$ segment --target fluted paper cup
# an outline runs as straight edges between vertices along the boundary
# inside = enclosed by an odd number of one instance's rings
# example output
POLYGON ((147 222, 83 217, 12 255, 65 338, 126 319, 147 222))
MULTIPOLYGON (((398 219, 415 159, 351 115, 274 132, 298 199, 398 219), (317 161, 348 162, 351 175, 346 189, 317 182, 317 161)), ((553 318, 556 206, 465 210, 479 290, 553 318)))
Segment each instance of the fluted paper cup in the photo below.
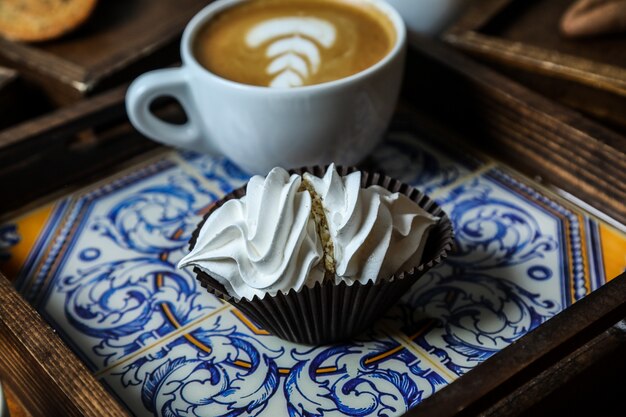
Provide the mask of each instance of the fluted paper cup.
MULTIPOLYGON (((310 345, 326 344, 346 340, 360 333, 370 326, 403 296, 415 282, 429 270, 442 262, 454 249, 454 235, 451 222, 445 212, 430 198, 413 187, 381 174, 361 171, 361 187, 366 188, 372 185, 378 185, 390 191, 404 194, 429 213, 440 218, 439 222, 431 228, 420 265, 409 270, 400 271, 388 277, 379 277, 375 282, 347 284, 343 282, 337 284, 332 280, 325 280, 310 288, 305 286, 299 291, 291 290, 285 294, 279 291, 274 297, 267 294, 260 298, 256 296, 251 300, 233 298, 219 282, 198 267, 193 268, 197 278, 205 289, 233 305, 267 331, 279 337, 293 342, 310 345)), ((245 186, 228 194, 211 208, 194 232, 190 241, 190 250, 194 248, 200 230, 209 216, 227 201, 243 197, 247 191, 245 186)), ((322 178, 328 167, 314 166, 289 171, 301 175, 307 172, 322 178)), ((357 168, 337 167, 337 172, 343 177, 357 168)))

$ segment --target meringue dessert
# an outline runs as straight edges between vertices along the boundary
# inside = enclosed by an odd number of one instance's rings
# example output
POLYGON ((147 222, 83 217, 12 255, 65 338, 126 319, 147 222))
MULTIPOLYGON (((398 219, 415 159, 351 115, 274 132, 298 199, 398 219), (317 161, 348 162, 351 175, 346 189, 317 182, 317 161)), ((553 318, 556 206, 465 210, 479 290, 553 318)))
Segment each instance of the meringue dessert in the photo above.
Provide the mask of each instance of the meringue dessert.
POLYGON ((419 266, 429 231, 439 220, 403 194, 393 193, 378 185, 361 188, 361 173, 357 171, 341 177, 332 164, 322 179, 307 172, 303 175, 290 174, 282 168, 274 168, 267 177, 255 176, 248 183, 245 197, 229 200, 210 215, 198 233, 196 243, 191 252, 180 261, 178 267, 195 266, 215 278, 235 300, 261 298, 313 286, 325 280, 351 285, 356 282, 364 284, 419 266))

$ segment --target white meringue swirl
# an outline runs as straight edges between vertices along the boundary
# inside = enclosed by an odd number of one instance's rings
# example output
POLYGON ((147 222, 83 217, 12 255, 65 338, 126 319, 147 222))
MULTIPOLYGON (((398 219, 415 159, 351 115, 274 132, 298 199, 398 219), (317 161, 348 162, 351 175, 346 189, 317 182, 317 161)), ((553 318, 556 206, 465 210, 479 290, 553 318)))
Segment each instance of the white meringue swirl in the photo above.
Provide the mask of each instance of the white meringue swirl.
POLYGON ((284 169, 274 168, 266 178, 254 176, 247 185, 246 196, 228 201, 211 215, 200 230, 194 249, 179 262, 179 268, 191 265, 197 266, 209 274, 224 286, 230 295, 238 299, 245 298, 251 300, 255 295, 261 298, 267 293, 273 296, 279 291, 287 292, 291 289, 299 290, 305 285, 312 285, 324 278, 324 270, 319 263, 323 253, 318 237, 315 224, 311 217, 311 197, 307 191, 300 191, 301 177, 297 175, 290 176, 284 169))
POLYGON ((375 280, 379 277, 388 277, 399 271, 419 266, 430 229, 439 219, 431 215, 403 194, 391 192, 379 186, 371 186, 366 189, 361 188, 361 173, 357 171, 344 177, 340 176, 332 164, 322 179, 310 174, 304 174, 304 180, 310 183, 321 198, 326 214, 328 226, 333 243, 337 282, 343 280, 350 284, 356 281, 364 283, 375 280))
POLYGON ((341 178, 332 164, 322 179, 307 173, 303 177, 289 174, 281 168, 274 168, 266 178, 254 176, 247 185, 246 196, 228 201, 209 216, 199 233, 194 249, 179 262, 179 268, 192 265, 199 267, 224 285, 229 294, 237 299, 270 296, 313 285, 323 280, 326 273, 323 260, 324 252, 318 226, 312 214, 312 192, 321 200, 332 245, 336 283, 345 282, 350 285, 357 281, 363 284, 419 265, 430 228, 439 221, 403 194, 391 192, 379 186, 361 187, 361 173, 357 171, 341 178), (311 191, 305 189, 303 181, 307 183, 311 191))

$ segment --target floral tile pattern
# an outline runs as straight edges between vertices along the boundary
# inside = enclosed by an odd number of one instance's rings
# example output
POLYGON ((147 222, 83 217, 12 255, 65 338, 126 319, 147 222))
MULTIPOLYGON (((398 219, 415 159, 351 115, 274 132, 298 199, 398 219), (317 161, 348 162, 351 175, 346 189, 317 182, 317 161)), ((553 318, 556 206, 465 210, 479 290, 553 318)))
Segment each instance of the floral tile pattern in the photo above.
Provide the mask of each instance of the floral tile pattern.
POLYGON ((497 168, 484 174, 472 178, 437 198, 454 224, 457 251, 444 266, 430 272, 415 285, 410 293, 389 314, 389 319, 423 349, 438 358, 449 369, 460 376, 590 292, 590 280, 597 280, 586 261, 587 255, 581 241, 583 226, 580 216, 497 168))
POLYGON ((187 151, 184 151, 179 155, 194 168, 208 181, 216 185, 219 192, 225 194, 244 185, 251 176, 240 169, 240 168, 224 157, 216 157, 199 154, 187 151))
POLYGON ((626 236, 516 174, 476 158, 449 154, 432 140, 424 140, 412 124, 400 120, 367 162, 366 169, 379 170, 425 190, 440 202, 454 223, 459 251, 446 264, 426 275, 373 329, 349 343, 329 346, 307 347, 284 342, 259 328, 236 310, 205 292, 190 273, 176 269, 176 264, 186 251, 187 242, 202 214, 217 198, 244 184, 249 177, 226 159, 169 151, 109 179, 16 218, 0 222, 0 270, 14 279, 14 283, 112 392, 137 416, 348 416, 398 416, 626 269, 626 236))
POLYGON ((414 128, 403 125, 404 129, 400 130, 400 126, 394 126, 388 134, 385 142, 374 151, 370 158, 371 165, 368 169, 383 172, 390 177, 398 179, 419 189, 423 192, 429 194, 438 189, 452 184, 470 173, 473 168, 477 168, 480 163, 477 159, 466 158, 463 160, 446 155, 442 151, 420 139, 414 128))
POLYGON ((191 233, 200 219, 200 215, 217 197, 170 159, 164 158, 123 176, 74 195, 59 228, 51 239, 51 249, 35 268, 35 279, 46 277, 38 286, 44 289, 33 302, 44 316, 63 333, 94 371, 156 341, 161 337, 221 306, 221 302, 205 293, 198 291, 194 277, 186 271, 178 270, 175 265, 183 255, 191 233))
POLYGON ((390 337, 380 335, 374 330, 362 340, 333 346, 311 347, 292 344, 260 331, 239 313, 229 309, 217 316, 209 318, 198 327, 181 337, 157 347, 145 356, 138 357, 111 370, 104 376, 105 382, 121 397, 128 396, 128 390, 135 391, 131 398, 143 400, 134 402, 129 406, 136 416, 167 415, 204 416, 256 415, 325 416, 365 416, 396 415, 410 408, 445 384, 445 379, 423 361, 390 337))

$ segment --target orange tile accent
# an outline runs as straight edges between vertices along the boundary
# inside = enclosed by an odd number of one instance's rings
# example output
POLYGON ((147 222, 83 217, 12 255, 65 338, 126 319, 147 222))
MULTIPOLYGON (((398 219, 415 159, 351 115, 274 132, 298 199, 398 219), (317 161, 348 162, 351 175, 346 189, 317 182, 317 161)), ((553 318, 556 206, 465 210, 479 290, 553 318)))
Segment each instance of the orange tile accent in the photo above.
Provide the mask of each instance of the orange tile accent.
POLYGON ((233 309, 232 312, 238 319, 244 323, 244 325, 256 335, 269 335, 269 332, 263 329, 261 329, 254 324, 242 313, 239 310, 233 309))
POLYGON ((373 363, 375 363, 395 354, 405 348, 400 343, 398 346, 388 351, 382 353, 374 357, 369 358, 364 361, 365 365, 369 365, 373 363))
POLYGON ((50 204, 32 212, 18 220, 16 223, 17 227, 17 231, 20 237, 20 242, 15 246, 10 249, 11 258, 6 262, 0 264, 0 269, 12 282, 16 277, 23 266, 36 242, 44 228, 54 208, 54 204, 50 204))
POLYGON ((600 232, 603 260, 607 282, 618 276, 626 270, 626 237, 607 225, 601 224, 600 227, 600 232))
POLYGON ((3 390, 5 395, 8 408, 11 417, 30 417, 32 416, 23 405, 22 403, 15 393, 3 382, 3 390))

